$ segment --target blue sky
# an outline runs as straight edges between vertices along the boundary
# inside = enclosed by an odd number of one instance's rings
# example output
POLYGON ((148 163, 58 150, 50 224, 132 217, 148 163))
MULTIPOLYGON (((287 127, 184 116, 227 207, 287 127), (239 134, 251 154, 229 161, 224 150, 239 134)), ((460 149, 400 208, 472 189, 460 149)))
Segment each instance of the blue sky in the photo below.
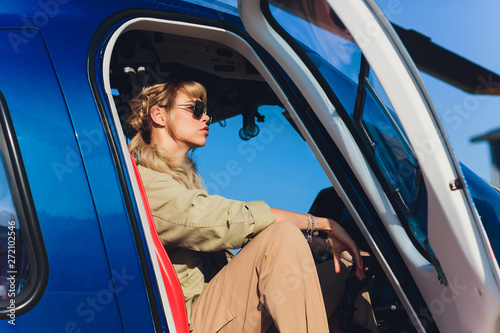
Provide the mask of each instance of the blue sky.
MULTIPOLYGON (((500 45, 499 41, 500 21, 498 17, 500 10, 500 1, 487 0, 473 1, 456 0, 452 2, 423 0, 376 0, 377 3, 391 21, 407 29, 413 29, 431 38, 433 42, 478 64, 496 73, 500 73, 500 45)), ((500 128, 500 96, 477 96, 468 94, 427 75, 423 74, 423 79, 442 121, 458 160, 462 162, 484 179, 491 181, 492 177, 490 153, 488 143, 471 143, 470 138, 500 128)))
POLYGON ((203 178, 208 191, 212 194, 243 201, 264 200, 269 206, 300 212, 307 212, 320 189, 332 186, 307 144, 281 115, 282 109, 278 107, 263 107, 258 110, 265 116, 265 123, 257 123, 260 128, 259 135, 247 141, 240 140, 238 132, 242 125, 242 117, 238 116, 227 120, 224 128, 216 123, 210 126, 210 134, 205 147, 197 149, 192 154, 200 173, 203 178))

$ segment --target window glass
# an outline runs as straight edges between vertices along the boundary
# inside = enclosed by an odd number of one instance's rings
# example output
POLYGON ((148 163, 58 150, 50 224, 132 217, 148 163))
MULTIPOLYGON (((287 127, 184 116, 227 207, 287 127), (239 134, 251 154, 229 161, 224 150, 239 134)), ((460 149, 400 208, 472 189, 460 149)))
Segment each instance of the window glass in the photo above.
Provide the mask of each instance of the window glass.
POLYGON ((399 133, 404 136, 404 138, 408 143, 408 139, 405 132, 403 130, 399 119, 394 111, 392 106, 379 81, 374 73, 370 67, 368 77, 369 83, 374 91, 376 92, 377 97, 380 101, 389 115, 394 124, 397 128, 398 132, 399 133))
POLYGON ((331 85, 334 90, 348 112, 353 112, 358 77, 361 60, 361 52, 359 48, 354 42, 348 31, 330 7, 327 2, 322 0, 318 1, 284 0, 270 0, 270 11, 278 23, 297 41, 299 46, 306 52, 309 58, 331 85))
POLYGON ((376 163, 391 189, 391 193, 405 215, 408 226, 413 235, 422 246, 427 238, 426 190, 422 180, 419 167, 405 133, 397 116, 392 106, 373 71, 370 68, 368 78, 364 77, 362 84, 364 88, 364 105, 360 105, 361 125, 375 156, 376 163))
POLYGON ((14 131, 6 102, 2 93, 0 91, 0 319, 14 320, 18 316, 27 311, 38 302, 47 282, 47 264, 45 252, 37 224, 36 216, 30 194, 29 186, 24 173, 22 159, 17 147, 17 137, 14 131))
POLYGON ((0 154, 0 299, 4 300, 13 299, 23 290, 28 281, 29 266, 26 257, 26 253, 21 231, 8 180, 3 159, 0 154))
POLYGON ((490 243, 491 249, 498 264, 500 265, 500 191, 484 181, 484 180, 460 162, 461 168, 467 184, 467 187, 471 195, 479 216, 486 232, 490 243))
POLYGON ((352 37, 330 7, 326 1, 278 0, 270 0, 270 9, 273 16, 277 21, 290 35, 301 43, 306 47, 311 49, 330 64, 344 74, 353 81, 357 80, 361 55, 360 49, 353 41, 352 37))
POLYGON ((404 210, 410 211, 416 202, 418 190, 417 175, 418 177, 418 168, 414 159, 403 137, 398 130, 394 120, 393 113, 388 110, 375 93, 372 86, 367 82, 364 87, 366 92, 365 104, 361 118, 361 125, 372 148, 377 163, 385 178, 392 188, 393 193, 397 198, 404 210))
POLYGON ((307 58, 306 61, 317 69, 316 74, 323 76, 340 103, 341 107, 334 100, 333 102, 338 110, 344 109, 349 115, 355 130, 354 135, 360 136, 367 147, 365 151, 379 175, 379 180, 386 185, 385 189, 399 208, 400 215, 415 238, 422 245, 427 236, 427 221, 425 191, 416 159, 398 118, 379 82, 349 32, 325 0, 306 1, 298 0, 271 0, 269 9, 272 15, 302 50, 307 58))

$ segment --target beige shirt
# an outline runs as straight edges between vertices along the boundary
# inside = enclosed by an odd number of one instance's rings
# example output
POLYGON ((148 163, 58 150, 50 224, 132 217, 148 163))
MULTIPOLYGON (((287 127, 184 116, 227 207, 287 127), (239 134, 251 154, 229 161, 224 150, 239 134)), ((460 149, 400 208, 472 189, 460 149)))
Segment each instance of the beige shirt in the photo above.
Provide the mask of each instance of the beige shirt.
POLYGON ((234 249, 241 248, 257 234, 274 222, 275 218, 268 205, 261 201, 242 202, 208 194, 205 190, 198 189, 190 190, 173 179, 170 175, 154 171, 142 166, 138 167, 143 182, 157 231, 173 264, 183 290, 188 315, 190 319, 192 305, 210 280, 227 262, 233 254, 226 249, 234 249))

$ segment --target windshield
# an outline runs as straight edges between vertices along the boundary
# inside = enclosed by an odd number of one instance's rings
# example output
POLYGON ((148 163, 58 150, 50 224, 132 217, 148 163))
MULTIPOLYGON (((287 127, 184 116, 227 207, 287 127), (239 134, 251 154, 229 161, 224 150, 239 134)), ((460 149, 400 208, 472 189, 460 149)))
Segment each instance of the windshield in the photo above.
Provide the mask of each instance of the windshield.
POLYGON ((488 236, 491 248, 496 259, 499 264, 500 252, 500 222, 499 218, 500 214, 500 193, 483 180, 464 165, 460 164, 467 183, 467 187, 472 197, 475 206, 484 228, 488 236))
POLYGON ((358 46, 353 40, 349 32, 325 0, 308 1, 296 0, 272 0, 270 4, 270 13, 302 50, 314 74, 325 79, 335 98, 332 102, 343 119, 351 123, 354 137, 358 137, 365 146, 364 152, 383 188, 396 207, 403 224, 423 250, 427 234, 426 193, 419 167, 411 147, 390 102, 358 46))

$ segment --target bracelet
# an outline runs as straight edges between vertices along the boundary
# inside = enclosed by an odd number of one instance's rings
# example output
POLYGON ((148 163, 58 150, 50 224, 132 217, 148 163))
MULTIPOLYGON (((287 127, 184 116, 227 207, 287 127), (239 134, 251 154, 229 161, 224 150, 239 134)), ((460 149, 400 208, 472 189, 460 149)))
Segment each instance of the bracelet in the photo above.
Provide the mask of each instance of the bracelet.
POLYGON ((319 223, 316 222, 314 218, 315 217, 311 215, 312 223, 314 229, 314 226, 316 223, 315 230, 313 233, 313 236, 317 237, 319 234, 319 223))
POLYGON ((308 242, 312 242, 312 239, 314 235, 315 237, 319 235, 319 223, 317 223, 314 217, 310 214, 306 214, 308 221, 308 227, 306 233, 306 237, 308 242))

